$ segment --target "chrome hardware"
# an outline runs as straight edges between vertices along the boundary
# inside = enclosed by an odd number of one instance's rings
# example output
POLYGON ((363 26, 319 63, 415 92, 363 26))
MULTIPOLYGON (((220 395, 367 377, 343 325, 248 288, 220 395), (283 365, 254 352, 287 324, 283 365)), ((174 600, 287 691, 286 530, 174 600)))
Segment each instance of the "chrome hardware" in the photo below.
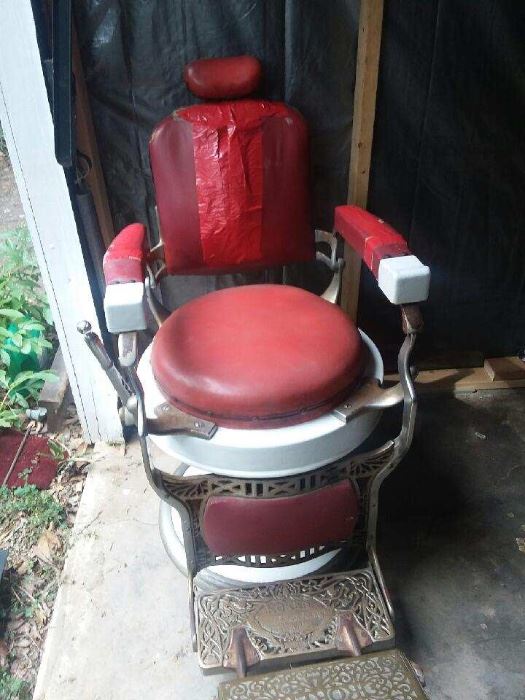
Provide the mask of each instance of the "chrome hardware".
POLYGON ((330 249, 330 257, 329 257, 319 250, 316 251, 316 259, 322 262, 334 272, 340 269, 342 260, 337 255, 337 250, 338 242, 336 234, 320 230, 315 230, 315 243, 325 243, 329 245, 330 249))
POLYGON ((156 418, 147 420, 149 433, 158 435, 182 432, 202 438, 210 439, 215 433, 218 427, 213 422, 196 417, 186 413, 166 402, 156 407, 155 410, 156 418))
POLYGON ((145 280, 145 291, 147 304, 159 328, 169 316, 170 312, 157 298, 153 290, 158 287, 156 277, 149 265, 147 268, 147 274, 145 280))
POLYGON ((122 376, 113 363, 102 342, 96 333, 92 331, 91 324, 87 321, 81 321, 77 326, 77 330, 83 337, 87 345, 108 377, 123 405, 126 405, 131 396, 131 392, 128 387, 122 376))
POLYGON ((342 270, 344 265, 344 261, 342 257, 338 255, 339 240, 336 234, 320 230, 315 230, 315 242, 328 244, 330 248, 330 258, 320 250, 316 250, 316 260, 322 262, 334 273, 331 282, 320 297, 332 303, 337 303, 341 289, 342 275, 342 270))
POLYGON ((119 364, 123 367, 127 368, 133 366, 137 360, 137 332, 134 331, 130 332, 121 333, 118 338, 119 358, 119 364))
POLYGON ((382 410, 395 405, 403 401, 404 395, 402 384, 399 383, 387 389, 382 389, 377 380, 378 379, 369 379, 358 389, 343 403, 332 411, 333 415, 343 422, 346 423, 360 413, 366 410, 382 410))

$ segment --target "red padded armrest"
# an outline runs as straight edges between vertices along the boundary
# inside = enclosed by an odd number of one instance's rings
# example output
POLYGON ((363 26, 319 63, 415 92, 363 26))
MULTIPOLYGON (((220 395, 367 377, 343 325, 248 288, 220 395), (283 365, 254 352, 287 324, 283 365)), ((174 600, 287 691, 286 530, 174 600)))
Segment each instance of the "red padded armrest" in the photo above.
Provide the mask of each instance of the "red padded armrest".
POLYGON ((377 279, 380 260, 386 258, 399 257, 411 254, 406 242, 402 236, 381 219, 357 206, 349 205, 344 205, 335 208, 335 229, 343 238, 361 257, 377 279))
POLYGON ((136 223, 127 226, 116 236, 105 253, 103 261, 103 270, 107 285, 131 282, 140 282, 144 280, 144 271, 148 253, 147 242, 147 234, 146 225, 136 223))

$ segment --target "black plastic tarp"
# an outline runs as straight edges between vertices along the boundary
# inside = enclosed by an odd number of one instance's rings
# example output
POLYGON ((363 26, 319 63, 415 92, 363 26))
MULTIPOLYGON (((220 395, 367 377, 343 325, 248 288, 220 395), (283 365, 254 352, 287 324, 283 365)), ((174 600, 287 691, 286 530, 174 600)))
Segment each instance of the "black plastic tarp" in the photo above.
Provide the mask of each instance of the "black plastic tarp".
MULTIPOLYGON (((490 356, 514 354, 525 347, 525 3, 516 0, 500 2, 493 0, 388 0, 385 11, 368 208, 385 218, 407 236, 413 250, 432 268, 431 296, 424 308, 426 329, 422 339, 427 357, 450 356, 451 351, 490 356)), ((359 315, 389 340, 395 337, 398 319, 384 303, 368 277, 364 275, 359 315)))
MULTIPOLYGON (((369 201, 369 208, 399 228, 408 238, 413 251, 433 269, 431 296, 426 306, 425 355, 462 351, 495 355, 514 353, 525 345, 524 251, 525 193, 524 103, 525 99, 525 5, 517 0, 501 3, 491 0, 392 0, 386 1, 369 201)), ((312 142, 313 196, 316 226, 331 228, 334 206, 346 201, 359 5, 358 0, 76 0, 76 23, 111 208, 117 228, 133 221, 145 221, 155 231, 154 200, 146 146, 154 124, 177 107, 195 102, 181 79, 184 64, 196 58, 250 53, 262 59, 265 72, 264 97, 284 100, 299 109, 310 123, 312 142)), ((368 271, 362 273, 359 322, 388 349, 399 340, 399 316, 379 294, 368 271)), ((176 302, 207 289, 212 281, 182 279, 171 298, 176 302)))

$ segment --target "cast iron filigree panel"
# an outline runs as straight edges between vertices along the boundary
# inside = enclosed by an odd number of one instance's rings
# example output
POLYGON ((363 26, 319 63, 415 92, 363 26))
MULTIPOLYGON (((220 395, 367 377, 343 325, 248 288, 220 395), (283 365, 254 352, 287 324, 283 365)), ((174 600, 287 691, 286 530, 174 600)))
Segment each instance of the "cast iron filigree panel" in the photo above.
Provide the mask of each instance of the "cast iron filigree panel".
POLYGON ((209 594, 196 592, 197 629, 199 662, 203 669, 220 668, 227 661, 233 629, 244 627, 249 641, 262 661, 297 656, 324 655, 338 650, 338 628, 341 615, 352 615, 359 627, 372 644, 385 643, 393 640, 394 630, 373 574, 370 569, 316 576, 253 587, 223 590, 209 594))
POLYGON ((406 657, 398 650, 391 650, 338 661, 306 666, 285 671, 272 673, 224 683, 219 686, 219 700, 422 700, 427 699, 406 657))
POLYGON ((355 551, 363 544, 370 485, 375 476, 395 461, 395 445, 390 441, 379 449, 345 458, 335 463, 299 475, 269 479, 243 479, 211 474, 187 477, 159 472, 160 485, 168 500, 173 499, 184 506, 187 512, 191 534, 191 541, 195 556, 195 573, 208 566, 216 564, 233 564, 240 566, 259 568, 285 566, 309 560, 334 549, 351 548, 355 551), (345 479, 351 480, 354 484, 360 500, 360 517, 350 541, 328 542, 321 546, 311 547, 304 550, 264 556, 217 555, 210 551, 205 542, 201 530, 201 520, 208 496, 236 496, 246 498, 282 498, 310 492, 345 479))

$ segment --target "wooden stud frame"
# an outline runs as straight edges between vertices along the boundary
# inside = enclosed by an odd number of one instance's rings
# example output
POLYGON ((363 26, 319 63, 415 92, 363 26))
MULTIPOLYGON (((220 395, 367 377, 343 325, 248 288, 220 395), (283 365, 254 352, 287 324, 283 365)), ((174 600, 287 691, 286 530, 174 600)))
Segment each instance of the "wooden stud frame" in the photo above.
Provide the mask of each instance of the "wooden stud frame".
MULTIPOLYGON (((349 176, 348 202, 366 209, 367 201, 375 114, 384 0, 361 0, 359 26, 352 134, 349 176)), ((345 245, 341 306, 355 321, 357 313, 361 265, 361 259, 349 246, 345 245)))

